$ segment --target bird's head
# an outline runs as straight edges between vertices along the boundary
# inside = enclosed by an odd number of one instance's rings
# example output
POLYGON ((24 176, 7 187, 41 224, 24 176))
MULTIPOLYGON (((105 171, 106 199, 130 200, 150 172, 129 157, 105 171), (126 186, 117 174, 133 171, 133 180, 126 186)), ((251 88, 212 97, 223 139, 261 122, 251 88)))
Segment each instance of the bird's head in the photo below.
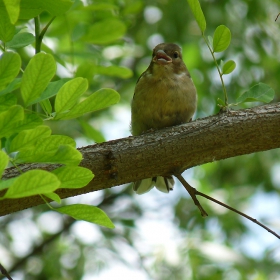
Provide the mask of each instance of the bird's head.
POLYGON ((173 72, 174 73, 179 74, 186 71, 186 67, 183 61, 181 48, 177 45, 172 43, 162 43, 158 45, 153 49, 153 52, 151 64, 154 71, 159 72, 168 70, 173 72))

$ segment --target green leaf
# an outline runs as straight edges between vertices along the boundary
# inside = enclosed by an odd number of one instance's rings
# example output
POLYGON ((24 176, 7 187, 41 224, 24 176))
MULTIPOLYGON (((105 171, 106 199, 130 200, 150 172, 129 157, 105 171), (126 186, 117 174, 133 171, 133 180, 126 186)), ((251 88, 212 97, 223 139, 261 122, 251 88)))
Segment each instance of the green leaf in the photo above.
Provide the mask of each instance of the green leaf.
POLYGON ((236 69, 236 63, 232 60, 230 60, 225 63, 224 64, 222 68, 222 74, 229 74, 234 71, 235 67, 236 69))
POLYGON ((52 173, 56 175, 59 180, 61 181, 61 185, 60 188, 81 188, 85 186, 93 179, 94 175, 91 170, 82 167, 76 166, 65 166, 59 168, 52 171, 52 173))
POLYGON ((47 137, 51 135, 51 129, 47 126, 42 125, 30 130, 24 130, 17 134, 10 143, 11 144, 6 145, 6 148, 9 153, 22 150, 25 148, 31 148, 35 146, 36 142, 40 139, 47 137))
POLYGON ((18 88, 19 88, 19 87, 21 83, 21 78, 17 78, 13 80, 6 88, 1 91, 0 92, 0 96, 2 95, 6 95, 6 94, 11 92, 18 88))
POLYGON ((93 44, 108 44, 117 40, 121 38, 125 35, 126 31, 126 25, 121 21, 117 19, 106 19, 91 25, 84 39, 86 41, 93 44))
POLYGON ((8 110, 1 113, 0 114, 0 138, 12 134, 17 123, 19 121, 24 119, 24 112, 22 107, 18 105, 14 105, 8 110))
POLYGON ((274 97, 275 92, 274 91, 269 85, 263 83, 259 83, 250 88, 249 90, 244 92, 242 95, 237 98, 237 102, 239 103, 244 102, 253 102, 258 101, 266 103, 268 103, 272 101, 274 97))
POLYGON ((50 14, 53 16, 58 16, 63 14, 72 6, 73 2, 70 0, 35 0, 37 1, 31 0, 21 0, 21 4, 20 5, 21 7, 19 19, 30 19, 35 17, 40 14, 43 10, 45 10, 50 14))
POLYGON ((16 163, 29 162, 39 162, 58 163, 70 165, 69 164, 75 165, 79 164, 82 158, 81 154, 75 147, 75 141, 71 138, 67 136, 61 135, 52 135, 45 138, 41 138, 36 142, 35 146, 28 149, 24 149, 17 154, 15 159, 16 163))
POLYGON ((6 153, 1 150, 0 151, 0 179, 2 176, 3 172, 7 166, 9 161, 9 158, 6 153))
POLYGON ((21 0, 20 5, 20 13, 19 18, 22 19, 30 19, 35 17, 39 15, 43 10, 43 9, 41 6, 39 1, 29 0, 21 0))
POLYGON ((0 180, 0 190, 3 190, 9 188, 14 182, 17 178, 16 176, 15 178, 13 178, 5 180, 0 180))
POLYGON ((5 87, 15 79, 18 74, 20 70, 21 64, 21 59, 19 55, 19 54, 12 52, 6 52, 1 55, 0 62, 0 90, 4 89, 5 87))
POLYGON ((16 23, 19 15, 20 7, 20 0, 3 0, 4 4, 5 4, 6 10, 9 16, 9 18, 11 23, 14 24, 16 23))
POLYGON ((129 78, 133 76, 133 73, 131 69, 124 67, 112 65, 113 66, 104 67, 106 66, 98 66, 96 70, 97 73, 99 74, 111 76, 125 79, 129 78))
POLYGON ((229 29, 224 25, 221 25, 217 27, 214 33, 213 42, 213 51, 216 52, 221 52, 227 49, 230 43, 231 39, 231 33, 229 29))
POLYGON ((73 204, 75 205, 70 205, 55 209, 58 212, 69 215, 70 216, 77 220, 82 220, 97 224, 108 228, 114 228, 114 226, 112 222, 106 214, 105 212, 98 208, 94 206, 85 205, 81 204, 73 204))
POLYGON ((41 102, 42 101, 50 98, 56 95, 60 89, 64 84, 70 80, 70 78, 64 78, 54 82, 50 82, 47 87, 44 91, 39 98, 31 102, 30 105, 41 102))
POLYGON ((102 109, 117 103, 119 101, 120 97, 118 93, 115 90, 107 88, 108 89, 104 88, 97 91, 92 94, 87 98, 80 103, 73 107, 68 113, 63 114, 57 114, 54 119, 59 119, 63 120, 76 118, 90 112, 102 109))
POLYGON ((206 28, 206 21, 202 10, 200 4, 198 0, 187 0, 188 3, 190 7, 198 25, 203 34, 206 28))
POLYGON ((49 99, 47 99, 42 101, 41 100, 40 105, 45 112, 49 115, 52 113, 52 107, 51 103, 49 99))
POLYGON ((73 3, 71 0, 37 0, 41 7, 53 16, 59 16, 63 14, 68 10, 69 10, 73 3))
POLYGON ((77 103, 77 99, 87 90, 88 84, 87 79, 79 77, 71 80, 66 83, 62 86, 57 94, 55 101, 55 110, 57 113, 69 110, 70 109, 77 103))
POLYGON ((10 21, 9 15, 8 14, 5 8, 3 6, 1 7, 0 8, 0 40, 6 43, 12 39, 15 33, 15 27, 10 21))
POLYGON ((37 114, 37 113, 32 112, 30 113, 25 113, 24 119, 21 121, 17 122, 14 128, 14 132, 13 133, 19 132, 19 131, 27 129, 32 129, 42 124, 43 122, 43 121, 37 114))
POLYGON ((8 48, 19 48, 24 47, 31 44, 35 42, 35 38, 33 34, 26 32, 21 32, 23 33, 19 33, 14 36, 13 39, 6 44, 8 48))
POLYGON ((15 95, 11 94, 8 95, 0 96, 0 112, 8 110, 11 106, 16 105, 17 101, 17 99, 15 95))
POLYGON ((34 100, 38 98, 46 87, 54 75, 56 71, 56 63, 52 55, 43 53, 38 53, 30 60, 22 77, 21 90, 22 95, 24 102, 27 106, 31 104, 34 100))
POLYGON ((87 122, 80 120, 80 123, 84 132, 85 136, 90 139, 91 139, 97 143, 101 143, 106 141, 106 140, 101 132, 97 130, 89 124, 87 122))
POLYGON ((46 193, 48 194, 44 193, 43 195, 56 202, 60 204, 61 203, 61 199, 58 194, 51 192, 53 193, 46 193))
POLYGON ((8 189, 3 198, 18 198, 31 196, 39 194, 48 193, 52 192, 60 186, 60 182, 55 175, 49 172, 42 170, 30 170, 16 178, 14 182, 8 189))
POLYGON ((50 158, 50 162, 53 163, 59 163, 67 165, 79 165, 82 159, 82 154, 76 149, 68 145, 62 145, 61 147, 60 145, 54 156, 50 158))
POLYGON ((67 136, 61 135, 53 135, 43 138, 38 139, 35 145, 26 149, 21 150, 16 156, 15 161, 16 163, 31 162, 61 163, 67 165, 77 165, 81 162, 82 158, 82 154, 75 148, 75 141, 71 138, 67 136))

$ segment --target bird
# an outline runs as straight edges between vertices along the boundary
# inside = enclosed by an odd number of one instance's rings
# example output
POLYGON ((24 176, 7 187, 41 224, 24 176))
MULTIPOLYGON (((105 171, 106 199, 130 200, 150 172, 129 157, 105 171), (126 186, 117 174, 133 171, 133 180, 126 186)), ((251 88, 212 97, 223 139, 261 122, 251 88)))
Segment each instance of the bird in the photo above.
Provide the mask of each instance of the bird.
MULTIPOLYGON (((131 104, 131 132, 133 136, 137 136, 151 130, 156 130, 185 123, 191 121, 197 106, 197 91, 189 72, 182 58, 182 50, 177 44, 171 43, 160 43, 153 50, 152 59, 148 67, 140 76, 136 84, 133 98, 131 104)), ((143 194, 155 187, 160 191, 166 193, 173 190, 174 180, 172 176, 158 176, 151 178, 143 179, 134 183, 133 190, 138 194, 143 194)))

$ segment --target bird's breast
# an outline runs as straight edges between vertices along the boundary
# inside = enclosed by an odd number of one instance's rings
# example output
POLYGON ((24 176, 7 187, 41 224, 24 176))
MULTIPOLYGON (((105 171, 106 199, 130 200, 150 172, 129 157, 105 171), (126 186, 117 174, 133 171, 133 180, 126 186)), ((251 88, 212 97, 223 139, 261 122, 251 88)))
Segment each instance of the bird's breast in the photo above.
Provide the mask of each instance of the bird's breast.
POLYGON ((187 74, 183 73, 182 74, 164 75, 157 77, 151 74, 147 74, 140 79, 136 87, 132 105, 132 131, 134 135, 140 134, 144 131, 150 129, 158 129, 183 123, 188 122, 194 114, 196 106, 196 89, 190 77, 187 74))

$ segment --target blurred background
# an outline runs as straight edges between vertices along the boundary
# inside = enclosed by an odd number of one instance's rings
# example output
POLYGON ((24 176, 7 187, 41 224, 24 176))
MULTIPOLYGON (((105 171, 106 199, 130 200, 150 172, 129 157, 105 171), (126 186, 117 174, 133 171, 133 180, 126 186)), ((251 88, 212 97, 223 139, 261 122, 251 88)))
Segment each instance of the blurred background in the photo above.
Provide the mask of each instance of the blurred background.
MULTIPOLYGON (((182 186, 176 181, 175 190, 167 195, 154 190, 142 196, 135 195, 130 184, 63 200, 63 204, 84 203, 99 206, 109 215, 116 227, 112 230, 81 221, 75 221, 51 211, 45 206, 36 207, 0 218, 0 261, 16 280, 23 279, 74 280, 119 279, 150 280, 180 279, 275 280, 280 279, 280 244, 278 239, 255 224, 203 198, 199 200, 210 216, 204 219, 182 186)), ((104 87, 110 87, 118 91, 122 97, 120 103, 107 109, 70 121, 48 122, 55 134, 66 134, 76 139, 77 147, 130 136, 130 104, 138 77, 149 65, 153 48, 160 42, 171 42, 179 44, 183 49, 184 60, 191 74, 198 91, 198 106, 195 119, 209 116, 218 113, 217 98, 223 99, 221 84, 211 56, 204 42, 187 2, 183 0, 153 0, 147 1, 129 0, 85 1, 75 0, 71 9, 64 15, 56 18, 51 25, 43 41, 43 51, 53 54, 58 64, 57 79, 71 77, 86 77, 89 83, 88 94, 104 87)), ((224 23, 232 32, 232 42, 226 52, 217 54, 219 60, 233 59, 237 64, 237 69, 225 78, 230 103, 234 103, 238 96, 258 82, 266 83, 276 91, 274 102, 280 102, 280 18, 275 21, 280 9, 280 3, 276 0, 200 0, 207 22, 206 35, 212 36, 216 27, 224 23)), ((218 199, 259 220, 280 234, 280 150, 277 150, 241 156, 192 168, 184 173, 185 178, 200 191, 218 199)), ((17 49, 23 59, 23 69, 34 54, 34 46, 17 49)), ((34 34, 34 21, 22 20, 21 24, 34 34)), ((40 15, 43 27, 52 17, 45 12, 40 15)), ((259 105, 250 103, 236 109, 259 105)))

